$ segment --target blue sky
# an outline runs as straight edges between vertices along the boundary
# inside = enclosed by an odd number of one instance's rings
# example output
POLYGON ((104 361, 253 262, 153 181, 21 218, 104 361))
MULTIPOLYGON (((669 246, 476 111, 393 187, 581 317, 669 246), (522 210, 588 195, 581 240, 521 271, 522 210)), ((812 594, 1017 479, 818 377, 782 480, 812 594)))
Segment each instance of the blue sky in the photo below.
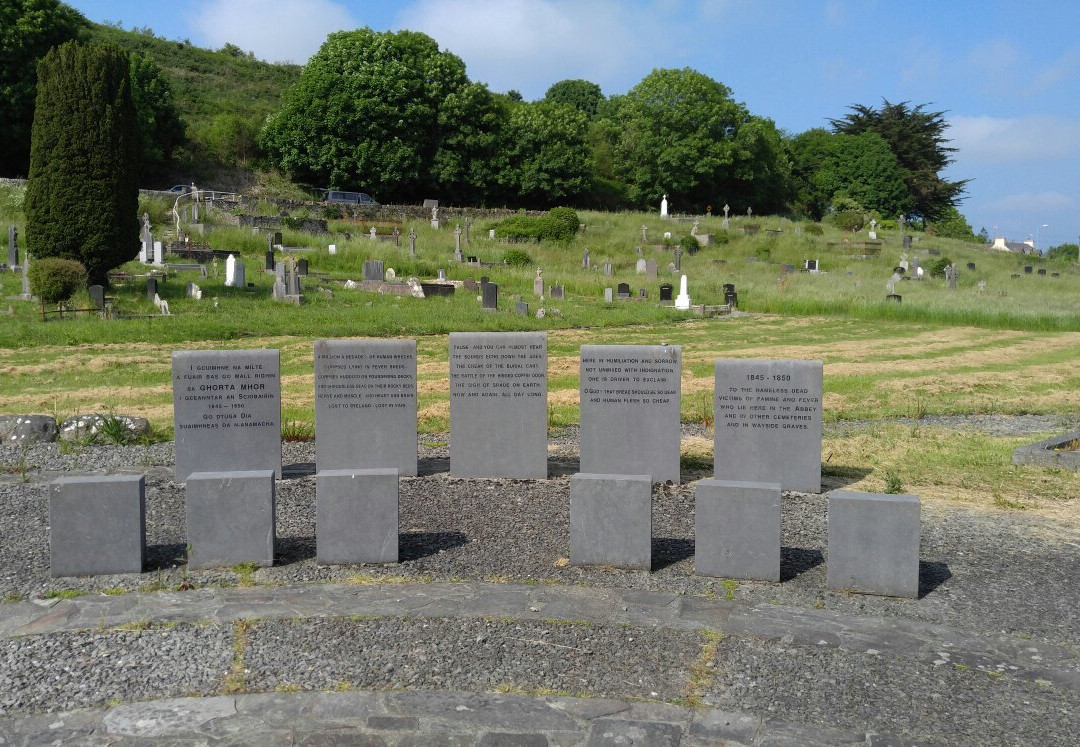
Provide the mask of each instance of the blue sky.
POLYGON ((583 78, 598 83, 606 94, 625 93, 654 68, 691 67, 727 85, 753 113, 773 119, 780 128, 794 134, 842 116, 850 105, 905 101, 947 111, 953 145, 960 149, 948 176, 973 179, 961 209, 973 226, 1016 240, 1037 237, 1041 247, 1079 240, 1080 231, 1080 3, 1058 0, 667 0, 413 0, 401 2, 366 0, 78 0, 70 3, 92 20, 119 22, 126 28, 151 27, 157 35, 215 49, 230 41, 266 60, 304 62, 332 31, 368 26, 376 30, 424 31, 465 61, 470 78, 499 91, 518 89, 528 99, 541 98, 549 85, 564 78, 583 78))

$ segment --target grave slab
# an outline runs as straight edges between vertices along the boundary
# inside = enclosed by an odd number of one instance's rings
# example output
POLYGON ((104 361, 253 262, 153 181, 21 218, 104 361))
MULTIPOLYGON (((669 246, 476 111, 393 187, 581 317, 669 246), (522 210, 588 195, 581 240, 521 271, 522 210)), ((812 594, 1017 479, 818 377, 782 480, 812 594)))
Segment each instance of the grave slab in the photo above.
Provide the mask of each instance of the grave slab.
POLYGON ((320 470, 316 476, 316 561, 321 564, 360 563, 396 563, 399 559, 399 534, 398 469, 356 469, 320 470))
POLYGON ((261 566, 273 566, 275 534, 275 486, 273 470, 196 472, 189 475, 186 484, 186 512, 188 539, 188 566, 193 569, 222 567, 245 563, 254 563, 261 566))
POLYGON ((654 482, 680 482, 681 347, 657 345, 585 345, 580 348, 580 468, 583 473, 649 474, 654 482))
POLYGON ((55 480, 50 486, 49 513, 51 574, 55 577, 128 573, 142 573, 145 556, 145 478, 141 475, 93 475, 64 477, 55 480))
POLYGON ((570 563, 577 566, 604 565, 632 569, 651 570, 651 545, 652 541, 651 500, 652 478, 648 475, 626 475, 577 473, 570 478, 570 563))
POLYGON ((494 333, 451 333, 449 342, 451 459, 451 474, 457 477, 500 477, 526 479, 545 479, 547 474, 547 336, 544 332, 498 332, 494 333))
POLYGON ((319 470, 382 468, 394 467, 404 476, 417 476, 416 340, 317 340, 314 344, 316 440, 316 462, 319 470))
POLYGON ((279 478, 281 473, 280 353, 276 350, 173 351, 172 366, 174 408, 175 478, 182 482, 193 472, 272 469, 279 478))
POLYGON ((781 487, 779 483, 757 483, 706 479, 698 482, 695 491, 695 572, 700 575, 779 582, 780 578, 781 540, 781 487))
POLYGON ((821 469, 823 364, 818 361, 738 359, 718 359, 715 366, 714 407, 714 475, 716 479, 750 482, 768 482, 779 480, 784 490, 820 492, 821 469))
POLYGON ((899 597, 917 598, 919 583, 920 503, 918 496, 864 493, 852 491, 831 491, 828 497, 828 537, 827 586, 834 590, 848 590, 899 597))

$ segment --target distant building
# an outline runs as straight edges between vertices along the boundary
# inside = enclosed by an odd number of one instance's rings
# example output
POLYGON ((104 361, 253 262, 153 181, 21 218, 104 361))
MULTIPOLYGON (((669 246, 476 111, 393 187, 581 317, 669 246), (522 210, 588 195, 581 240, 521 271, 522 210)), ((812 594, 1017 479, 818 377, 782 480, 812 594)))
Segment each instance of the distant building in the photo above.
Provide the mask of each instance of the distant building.
POLYGON ((997 250, 1021 254, 1038 254, 1034 241, 1030 239, 1020 242, 1011 242, 1006 240, 1005 237, 995 237, 994 241, 990 248, 997 250))

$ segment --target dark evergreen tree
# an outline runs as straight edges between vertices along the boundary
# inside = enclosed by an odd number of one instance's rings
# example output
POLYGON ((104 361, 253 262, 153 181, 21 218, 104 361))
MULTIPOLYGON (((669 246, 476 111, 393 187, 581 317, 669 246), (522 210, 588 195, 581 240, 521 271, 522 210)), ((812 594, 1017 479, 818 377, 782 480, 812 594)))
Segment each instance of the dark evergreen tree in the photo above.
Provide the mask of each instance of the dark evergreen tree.
POLYGON ((109 45, 80 45, 71 41, 49 51, 38 67, 38 90, 32 136, 30 170, 25 203, 27 245, 35 257, 56 256, 83 262, 91 283, 107 283, 107 271, 135 257, 138 250, 138 182, 140 146, 137 117, 131 93, 128 55, 109 45))

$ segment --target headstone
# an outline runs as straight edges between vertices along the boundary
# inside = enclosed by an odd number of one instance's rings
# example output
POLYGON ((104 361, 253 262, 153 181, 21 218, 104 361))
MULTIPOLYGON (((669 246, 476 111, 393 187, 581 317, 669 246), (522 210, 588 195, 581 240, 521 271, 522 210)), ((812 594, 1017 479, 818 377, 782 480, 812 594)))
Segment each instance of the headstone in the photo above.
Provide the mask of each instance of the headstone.
POLYGON ((642 258, 637 260, 636 267, 636 274, 645 274, 647 264, 646 259, 642 258))
POLYGON ((105 299, 103 286, 96 284, 88 287, 88 292, 91 302, 96 309, 101 310, 105 309, 105 299))
POLYGON ((894 293, 891 293, 886 295, 886 301, 889 302, 902 303, 902 296, 894 293))
POLYGON ((411 228, 409 233, 410 247, 410 256, 415 257, 416 255, 416 242, 417 234, 415 228, 411 228))
POLYGON ((646 288, 640 288, 639 291, 639 298, 644 300, 648 298, 648 293, 646 288))
POLYGON ((622 299, 629 298, 631 294, 631 290, 628 283, 619 283, 617 286, 617 296, 622 299))
POLYGON ((604 301, 607 303, 611 303, 613 300, 613 288, 607 287, 604 291, 604 301))
POLYGON ((164 252, 163 243, 160 241, 153 241, 153 264, 157 265, 161 265, 165 262, 163 258, 164 252))
POLYGON ((849 491, 831 491, 828 497, 828 546, 827 587, 834 590, 848 590, 901 597, 918 598, 919 586, 920 499, 913 495, 874 494, 849 491))
POLYGON ((437 281, 445 281, 446 279, 445 270, 440 268, 437 272, 437 281))
POLYGON ((666 193, 662 199, 660 206, 660 218, 667 218, 669 214, 668 211, 669 207, 667 198, 666 193))
POLYGON ((657 264, 655 260, 650 259, 646 261, 645 274, 648 279, 657 279, 657 264))
POLYGON ((399 561, 399 477, 397 468, 362 469, 349 468, 333 470, 319 469, 316 475, 316 559, 319 564, 395 563, 399 561))
POLYGON ((588 248, 583 250, 582 265, 582 269, 586 269, 586 270, 590 268, 590 253, 588 248))
POLYGON ((732 283, 723 284, 724 303, 728 305, 732 308, 737 308, 738 304, 738 298, 735 287, 736 286, 732 283))
POLYGON ((375 227, 371 226, 369 229, 369 240, 373 241, 377 241, 377 232, 375 227))
POLYGON ((784 489, 818 493, 821 480, 822 406, 823 365, 820 361, 738 359, 718 359, 715 366, 714 405, 714 474, 717 479, 751 482, 779 481, 784 489))
POLYGON ((901 276, 898 272, 894 272, 889 279, 886 284, 886 289, 888 294, 895 294, 896 283, 901 281, 901 276))
POLYGON ((296 271, 299 276, 304 276, 308 275, 309 266, 309 262, 307 258, 301 258, 297 260, 296 267, 296 271))
POLYGON ((519 300, 516 304, 515 310, 518 315, 525 316, 529 316, 529 307, 528 303, 519 300))
POLYGON ((283 246, 283 236, 282 232, 278 231, 273 233, 273 244, 276 246, 283 246))
MULTIPOLYGON (((941 255, 941 249, 928 249, 927 252, 929 256, 940 257, 941 255)), ((905 237, 909 240, 910 240, 910 237, 905 237)))
POLYGON ((668 264, 668 270, 669 274, 674 274, 677 272, 676 267, 674 262, 672 262, 668 264))
POLYGON ((236 259, 235 255, 230 254, 226 260, 225 267, 225 287, 235 287, 235 271, 236 259))
POLYGON ((1058 272, 1054 272, 1050 274, 1052 278, 1056 278, 1060 277, 1060 273, 1058 272))
POLYGON ((969 271, 975 271, 976 269, 976 263, 972 262, 968 262, 966 266, 969 271))
POLYGON ((438 216, 438 207, 439 206, 435 205, 431 208, 432 212, 431 219, 431 224, 432 228, 436 229, 440 229, 440 224, 438 216))
POLYGON ((385 282, 391 283, 396 281, 396 273, 395 269, 391 267, 386 269, 385 274, 385 282))
POLYGON ((680 482, 681 347, 662 345, 583 345, 580 350, 580 469, 587 473, 649 474, 653 482, 680 482))
POLYGON ((475 292, 479 289, 479 285, 474 279, 470 277, 463 281, 463 287, 467 290, 475 292))
POLYGON ((464 222, 465 230, 464 232, 466 245, 470 245, 470 237, 471 217, 466 216, 464 222))
POLYGON ((395 226, 392 231, 392 236, 393 242, 395 247, 400 247, 400 229, 395 226))
POLYGON ((147 287, 146 291, 147 299, 151 301, 158 295, 158 289, 157 280, 154 276, 147 278, 147 287))
POLYGON ((422 206, 425 210, 435 208, 437 208, 439 204, 439 200, 435 199, 428 198, 423 201, 422 206))
MULTIPOLYGON (((903 248, 910 248, 912 244, 912 238, 910 235, 906 235, 903 237, 902 244, 903 248)), ((931 250, 931 253, 935 250, 931 250)), ((932 256, 937 256, 936 254, 932 256)))
POLYGON ((542 276, 542 270, 538 267, 536 276, 533 282, 533 294, 542 299, 544 296, 544 282, 542 276))
POLYGON ((461 246, 461 240, 462 230, 460 225, 456 225, 454 232, 455 240, 455 245, 454 260, 458 262, 464 261, 464 258, 461 246))
POLYGON ((1040 276, 1046 276, 1047 272, 1048 271, 1044 268, 1038 268, 1036 273, 1040 276))
POLYGON ((676 309, 684 310, 688 310, 692 304, 691 299, 688 293, 687 280, 687 275, 682 275, 680 279, 680 291, 675 300, 675 305, 676 309))
POLYGON ((21 289, 20 300, 31 300, 33 296, 30 291, 28 275, 32 257, 28 250, 24 256, 23 262, 20 275, 21 277, 21 289))
POLYGON ((316 463, 319 470, 396 468, 402 476, 417 476, 417 405, 416 340, 316 340, 314 345, 316 442, 316 463))
POLYGON ((648 228, 646 224, 642 224, 641 229, 642 242, 647 244, 647 234, 648 228))
POLYGON ((789 274, 794 272, 794 265, 785 263, 781 265, 781 272, 785 274, 789 274))
POLYGON ((818 259, 805 259, 804 262, 804 270, 811 272, 818 272, 818 259))
POLYGON ((651 571, 652 527, 651 515, 652 501, 652 480, 649 475, 633 474, 601 474, 579 473, 572 476, 570 482, 570 563, 576 566, 598 565, 651 571))
POLYGON ((1033 270, 1033 266, 1029 265, 1028 266, 1024 266, 1023 270, 1025 274, 1032 274, 1033 270))
POLYGON ((675 271, 681 271, 681 258, 683 254, 683 250, 681 246, 675 248, 674 254, 675 260, 675 271))
POLYGON ((8 235, 8 257, 7 264, 9 268, 13 268, 19 265, 18 257, 17 238, 17 227, 14 225, 10 225, 8 235))
POLYGON ((504 333, 450 333, 450 423, 451 475, 458 477, 502 477, 524 479, 546 479, 547 472, 547 334, 542 332, 508 332, 504 333))
POLYGON ((691 236, 697 236, 698 231, 699 227, 699 221, 694 219, 690 233, 691 236))
POLYGON ((490 228, 492 229, 489 229, 489 239, 494 240, 496 237, 496 231, 494 228, 490 228))
POLYGON ((281 431, 280 354, 278 350, 194 350, 172 352, 174 420, 175 478, 183 482, 190 473, 238 470, 272 470, 278 476, 281 472, 281 431))
POLYGON ((265 253, 265 262, 264 267, 267 272, 271 272, 275 271, 275 258, 274 251, 268 248, 265 253))
POLYGON ((958 270, 954 264, 949 264, 945 269, 945 274, 948 287, 955 290, 957 285, 958 270))
POLYGON ((561 285, 553 285, 549 287, 548 294, 551 299, 563 299, 565 296, 564 287, 561 285))
POLYGON ((603 274, 606 276, 612 276, 612 266, 610 262, 605 262, 603 265, 603 274))
POLYGON ((497 284, 488 282, 481 285, 482 301, 482 308, 486 310, 497 310, 498 306, 498 288, 497 284))
POLYGON ((729 204, 725 204, 723 208, 724 212, 724 218, 722 224, 723 229, 726 230, 730 228, 729 214, 730 208, 729 204))
POLYGON ((779 582, 781 554, 781 484, 731 481, 707 479, 698 482, 695 489, 695 574, 707 576, 779 582))
POLYGON ((241 261, 236 261, 235 266, 235 271, 233 287, 246 288, 245 269, 245 264, 241 261))
POLYGON ((141 475, 93 475, 61 477, 51 483, 49 497, 50 570, 52 577, 142 573, 145 556, 145 478, 141 475))
POLYGON ((659 300, 661 303, 673 301, 673 286, 668 283, 660 284, 659 291, 659 300))
POLYGON ((985 280, 979 280, 977 287, 979 292, 981 293, 985 292, 987 284, 985 280))
POLYGON ((328 251, 329 255, 336 255, 337 251, 337 249, 336 244, 329 244, 328 247, 328 251))
POLYGON ((189 569, 214 568, 250 563, 262 566, 273 566, 276 534, 275 521, 275 471, 268 469, 244 471, 198 471, 186 477, 186 508, 188 551, 187 565, 189 569))
POLYGON ((902 253, 898 266, 900 268, 905 272, 907 272, 909 268, 908 256, 906 253, 902 253))
POLYGON ((383 282, 384 278, 384 262, 381 260, 365 260, 364 265, 364 280, 371 282, 383 282))

